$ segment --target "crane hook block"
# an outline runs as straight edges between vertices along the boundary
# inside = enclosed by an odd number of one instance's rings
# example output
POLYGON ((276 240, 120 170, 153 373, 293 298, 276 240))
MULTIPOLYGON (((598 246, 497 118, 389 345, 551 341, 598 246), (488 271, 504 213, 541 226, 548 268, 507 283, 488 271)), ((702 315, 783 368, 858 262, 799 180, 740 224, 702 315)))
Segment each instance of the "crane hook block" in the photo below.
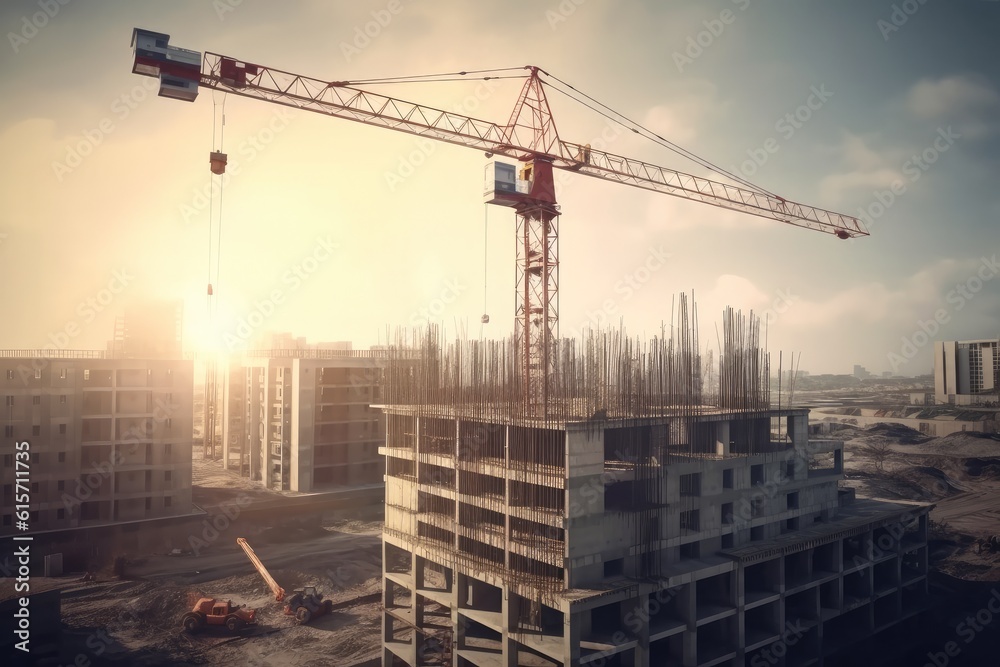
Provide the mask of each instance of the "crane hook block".
POLYGON ((220 152, 210 152, 210 165, 212 173, 218 175, 224 174, 226 170, 227 160, 227 154, 220 152))
POLYGON ((207 289, 207 294, 208 296, 212 296, 213 294, 213 288, 211 283, 209 283, 207 289))
POLYGON ((488 314, 483 314, 481 318, 481 323, 484 324, 488 324, 490 320, 490 318, 488 314))

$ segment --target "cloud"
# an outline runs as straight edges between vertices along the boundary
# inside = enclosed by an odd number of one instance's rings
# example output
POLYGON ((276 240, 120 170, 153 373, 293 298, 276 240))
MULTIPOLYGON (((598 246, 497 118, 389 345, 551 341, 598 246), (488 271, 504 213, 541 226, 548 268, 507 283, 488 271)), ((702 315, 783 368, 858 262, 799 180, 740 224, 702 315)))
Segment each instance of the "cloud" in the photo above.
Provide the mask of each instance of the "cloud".
POLYGON ((774 226, 774 221, 739 211, 708 205, 694 201, 687 201, 679 197, 658 195, 649 198, 645 213, 645 227, 652 233, 690 229, 702 230, 707 229, 741 230, 764 229, 774 226))
POLYGON ((974 277, 983 265, 983 258, 976 257, 966 259, 944 258, 923 267, 893 286, 878 280, 853 286, 821 299, 798 298, 782 320, 783 324, 798 329, 832 326, 841 326, 846 322, 868 322, 880 325, 889 331, 914 326, 913 316, 932 318, 935 311, 941 308, 951 308, 946 298, 956 286, 974 277))
POLYGON ((1000 112, 1000 92, 989 82, 976 77, 961 75, 955 75, 937 79, 922 79, 911 88, 905 102, 907 111, 917 118, 937 122, 950 122, 971 138, 979 138, 995 133, 1000 127, 997 117, 1000 112))
POLYGON ((825 176, 820 183, 820 190, 823 200, 831 202, 841 202, 849 198, 853 191, 861 189, 867 194, 872 190, 890 187, 894 181, 903 180, 903 175, 897 166, 902 162, 901 152, 894 149, 874 149, 875 137, 864 137, 845 131, 839 146, 832 151, 839 155, 845 170, 825 176))
MULTIPOLYGON (((815 293, 813 284, 788 275, 787 280, 752 278, 734 274, 720 275, 709 288, 696 294, 701 320, 703 342, 715 347, 714 327, 722 308, 729 305, 762 318, 762 332, 772 353, 793 350, 804 353, 804 368, 816 372, 847 372, 851 363, 861 363, 873 370, 889 368, 888 353, 899 354, 901 340, 929 327, 939 339, 978 338, 995 335, 996 312, 1000 312, 1000 298, 989 281, 975 282, 994 255, 990 252, 987 257, 947 258, 932 262, 897 280, 876 279, 836 288, 825 294, 815 293), (959 299, 957 287, 971 285, 972 297, 959 299), (933 324, 938 316, 943 317, 939 326, 933 324)), ((929 347, 900 371, 909 374, 928 372, 929 347)))
POLYGON ((713 123, 712 118, 717 118, 725 109, 725 105, 719 101, 717 87, 711 83, 700 79, 687 82, 669 93, 670 104, 657 105, 649 108, 641 120, 642 124, 660 136, 680 146, 687 148, 698 138, 700 126, 705 125, 711 127, 713 123))

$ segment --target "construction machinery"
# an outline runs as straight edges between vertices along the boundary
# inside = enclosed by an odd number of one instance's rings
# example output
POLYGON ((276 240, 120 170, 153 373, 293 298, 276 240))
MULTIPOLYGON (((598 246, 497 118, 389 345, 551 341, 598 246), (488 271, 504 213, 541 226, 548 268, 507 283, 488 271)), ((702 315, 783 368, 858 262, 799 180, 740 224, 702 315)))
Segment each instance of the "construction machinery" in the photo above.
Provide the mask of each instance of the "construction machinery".
POLYGON ((186 613, 182 620, 183 629, 189 633, 195 634, 207 627, 225 627, 229 632, 236 633, 247 627, 257 625, 256 610, 248 609, 244 605, 234 606, 231 600, 224 601, 212 598, 200 598, 195 604, 191 611, 186 613))
MULTIPOLYGON (((843 239, 869 235, 859 218, 787 200, 689 152, 538 67, 530 66, 353 81, 316 79, 209 52, 202 53, 169 45, 169 35, 136 28, 133 32, 133 73, 160 79, 160 96, 193 102, 202 87, 393 130, 483 151, 487 157, 501 156, 520 162, 520 170, 507 163, 495 163, 487 181, 486 202, 514 209, 517 229, 515 332, 523 399, 537 416, 544 417, 548 408, 549 385, 555 364, 554 342, 558 339, 558 225, 560 210, 556 200, 554 170, 573 172, 831 234, 843 239), (556 91, 633 133, 696 163, 703 171, 719 174, 733 181, 725 183, 601 150, 596 144, 566 142, 559 136, 546 91, 556 91), (507 123, 479 119, 377 93, 359 87, 480 79, 522 78, 526 79, 507 123)), ((218 169, 219 157, 212 157, 213 169, 218 169)))
POLYGON ((293 591, 291 596, 285 599, 286 592, 271 575, 260 559, 248 543, 245 538, 237 538, 237 543, 244 551, 251 562, 260 574, 274 594, 276 602, 285 602, 284 613, 289 616, 293 616, 298 624, 307 624, 314 618, 330 613, 333 605, 331 600, 327 599, 313 586, 307 586, 293 591))

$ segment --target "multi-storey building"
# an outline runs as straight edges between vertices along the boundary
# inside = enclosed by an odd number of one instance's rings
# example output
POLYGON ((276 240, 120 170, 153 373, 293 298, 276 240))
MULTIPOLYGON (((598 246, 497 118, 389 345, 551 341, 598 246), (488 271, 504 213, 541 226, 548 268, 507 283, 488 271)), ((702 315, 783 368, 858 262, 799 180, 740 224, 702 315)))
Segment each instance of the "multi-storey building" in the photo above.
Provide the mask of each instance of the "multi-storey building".
POLYGON ((4 395, 1 418, 6 446, 0 471, 4 500, 1 533, 13 533, 17 471, 26 469, 16 461, 14 442, 28 442, 30 531, 54 530, 186 514, 191 511, 191 468, 193 375, 191 361, 107 358, 101 351, 4 350, 0 356, 0 394, 4 395))
POLYGON ((849 644, 916 614, 927 597, 927 506, 869 501, 841 502, 842 442, 807 440, 807 411, 787 410, 756 416, 757 428, 769 433, 771 418, 787 420, 789 440, 747 447, 742 415, 703 413, 685 427, 668 419, 579 421, 539 428, 527 423, 488 423, 456 413, 418 414, 411 407, 389 406, 386 445, 386 516, 384 536, 384 665, 581 665, 596 660, 607 666, 815 664, 849 644), (628 455, 629 443, 650 442, 655 456, 639 461, 628 455), (681 454, 672 449, 689 451, 687 437, 709 443, 702 452, 681 454), (653 480, 663 487, 651 493, 642 487, 653 480))
POLYGON ((966 341, 936 341, 934 345, 934 363, 935 401, 940 404, 969 405, 997 401, 1000 388, 1000 339, 983 339, 966 341))
POLYGON ((717 396, 703 395, 696 335, 685 327, 644 347, 611 333, 557 346, 542 396, 525 394, 519 342, 470 343, 441 350, 426 344, 415 374, 397 372, 391 361, 387 366, 383 578, 383 664, 500 667, 654 666, 819 665, 853 643, 911 620, 927 604, 928 505, 859 500, 837 486, 843 475, 843 443, 808 439, 808 409, 770 409, 767 358, 756 346, 754 329, 743 339, 740 322, 730 317, 724 327, 717 396))
POLYGON ((384 354, 378 351, 312 349, 280 349, 249 352, 231 362, 225 374, 222 403, 223 459, 225 466, 274 489, 306 492, 342 485, 380 483, 385 465, 377 450, 384 439, 384 415, 369 406, 380 400, 380 383, 384 354))

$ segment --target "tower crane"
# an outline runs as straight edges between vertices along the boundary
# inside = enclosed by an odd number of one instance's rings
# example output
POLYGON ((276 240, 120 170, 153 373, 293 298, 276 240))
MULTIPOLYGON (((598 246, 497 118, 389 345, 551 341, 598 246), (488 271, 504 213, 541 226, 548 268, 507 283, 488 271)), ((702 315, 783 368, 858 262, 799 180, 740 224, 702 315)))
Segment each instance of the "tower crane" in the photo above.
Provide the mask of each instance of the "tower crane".
MULTIPOLYGON (((511 68, 521 71, 525 81, 507 122, 484 120, 377 93, 358 87, 365 82, 329 81, 296 74, 210 52, 201 53, 169 45, 169 35, 135 28, 132 35, 133 73, 160 78, 159 95, 192 102, 202 87, 406 133, 483 151, 487 157, 502 156, 523 164, 518 175, 512 165, 496 163, 486 202, 514 208, 517 232, 515 333, 525 400, 544 410, 553 363, 552 348, 558 332, 558 227, 560 210, 556 200, 554 168, 728 209, 834 235, 842 239, 869 235, 862 222, 855 217, 799 203, 771 193, 729 173, 737 184, 721 182, 561 139, 545 91, 551 88, 611 110, 538 67, 511 68)), ((631 122, 631 130, 707 165, 704 161, 631 122)), ((489 78, 500 69, 449 73, 448 78, 489 78)), ((446 80, 441 78, 401 77, 371 81, 379 83, 446 80)), ((213 172, 219 161, 213 157, 213 172)))

